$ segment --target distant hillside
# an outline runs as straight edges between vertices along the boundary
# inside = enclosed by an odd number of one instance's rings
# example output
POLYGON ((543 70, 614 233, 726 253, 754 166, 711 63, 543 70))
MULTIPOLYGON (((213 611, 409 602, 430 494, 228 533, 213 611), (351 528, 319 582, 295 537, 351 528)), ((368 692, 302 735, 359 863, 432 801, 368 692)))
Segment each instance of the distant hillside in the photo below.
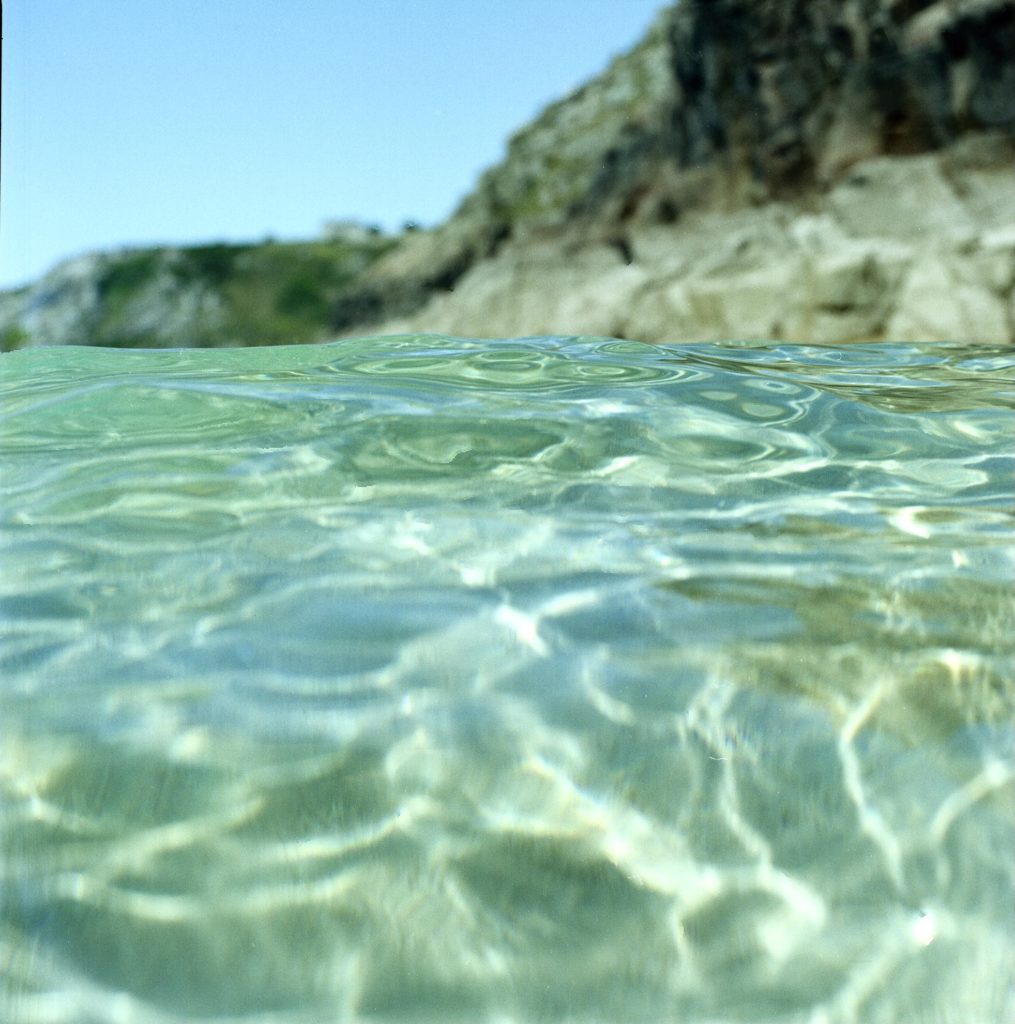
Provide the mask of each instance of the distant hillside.
POLYGON ((329 335, 333 308, 339 296, 368 266, 395 244, 394 239, 363 231, 352 237, 303 243, 215 244, 174 248, 145 248, 93 254, 64 262, 31 287, 0 294, 0 343, 6 351, 28 344, 88 344, 115 347, 189 347, 270 344, 320 341, 329 335))
POLYGON ((425 330, 480 336, 588 333, 674 341, 731 337, 775 337, 801 341, 943 338, 1005 343, 1015 340, 1015 0, 685 0, 662 11, 643 40, 585 86, 550 106, 509 140, 504 161, 487 171, 451 218, 433 230, 379 238, 288 245, 218 246, 88 256, 58 268, 33 287, 0 295, 0 336, 7 348, 22 344, 209 345, 315 341, 339 334, 425 330))

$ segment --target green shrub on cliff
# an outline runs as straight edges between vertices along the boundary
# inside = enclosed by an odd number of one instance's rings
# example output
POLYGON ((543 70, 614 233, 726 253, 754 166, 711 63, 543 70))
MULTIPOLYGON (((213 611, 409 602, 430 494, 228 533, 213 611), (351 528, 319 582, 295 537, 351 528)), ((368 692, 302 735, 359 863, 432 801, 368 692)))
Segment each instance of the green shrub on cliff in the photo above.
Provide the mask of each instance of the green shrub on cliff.
POLYGON ((29 340, 28 332, 16 324, 11 324, 4 328, 0 333, 0 352, 7 352, 14 351, 25 346, 29 340))
POLYGON ((302 343, 322 340, 329 335, 329 313, 342 290, 392 244, 388 240, 372 238, 364 243, 350 243, 342 240, 305 243, 269 243, 251 248, 235 262, 232 275, 221 284, 221 293, 227 305, 229 343, 252 344, 302 343))
POLYGON ((300 318, 307 317, 316 321, 327 314, 328 305, 322 286, 318 281, 307 275, 295 275, 283 286, 276 296, 275 309, 280 315, 300 318))
POLYGON ((174 275, 183 283, 193 283, 198 282, 218 286, 225 284, 234 275, 237 261, 242 255, 250 250, 253 246, 220 243, 181 248, 171 268, 174 275))
POLYGON ((102 273, 97 282, 98 293, 101 301, 105 303, 114 302, 118 297, 122 300, 128 297, 155 277, 160 261, 160 250, 144 250, 125 254, 112 261, 102 273))
MULTIPOLYGON (((188 247, 135 250, 109 257, 96 280, 97 309, 87 333, 89 343, 111 347, 227 346, 317 342, 329 337, 331 309, 343 289, 394 243, 391 239, 370 235, 360 240, 335 239, 301 243, 232 244, 223 242, 188 247)), ((21 327, 9 327, 0 339, 9 349, 32 341, 21 327)))

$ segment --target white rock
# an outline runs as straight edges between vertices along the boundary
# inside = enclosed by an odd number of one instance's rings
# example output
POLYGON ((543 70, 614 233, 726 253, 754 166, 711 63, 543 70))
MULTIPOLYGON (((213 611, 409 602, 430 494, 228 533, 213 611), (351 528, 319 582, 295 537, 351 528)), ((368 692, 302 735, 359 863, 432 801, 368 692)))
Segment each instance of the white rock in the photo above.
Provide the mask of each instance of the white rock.
POLYGON ((914 264, 901 288, 894 313, 888 322, 886 335, 895 340, 952 339, 972 342, 1003 343, 1010 339, 1010 326, 1004 303, 987 287, 962 280, 953 263, 935 254, 927 254, 914 264))
POLYGON ((940 240, 964 241, 976 235, 977 224, 943 174, 934 156, 905 158, 878 158, 856 165, 844 181, 828 195, 828 208, 848 233, 855 237, 918 240, 931 236, 940 240))
POLYGON ((732 276, 718 276, 695 279, 687 284, 690 304, 696 318, 704 324, 717 324, 720 337, 743 339, 769 339, 783 336, 786 320, 796 303, 802 258, 797 255, 774 261, 765 268, 732 276))

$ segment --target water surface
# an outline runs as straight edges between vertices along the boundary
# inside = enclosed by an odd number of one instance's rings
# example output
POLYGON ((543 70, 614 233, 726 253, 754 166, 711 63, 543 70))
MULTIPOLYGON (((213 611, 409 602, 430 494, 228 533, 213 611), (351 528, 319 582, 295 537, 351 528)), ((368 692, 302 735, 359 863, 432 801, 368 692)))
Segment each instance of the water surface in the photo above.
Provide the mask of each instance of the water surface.
POLYGON ((683 1024, 1000 1024, 1015 1011, 1015 799, 1013 759, 1013 353, 960 346, 647 345, 600 339, 477 341, 406 335, 297 348, 159 352, 37 348, 1 358, 3 500, 0 563, 0 1019, 11 1024, 321 1024, 346 1021, 679 1022, 683 1024))

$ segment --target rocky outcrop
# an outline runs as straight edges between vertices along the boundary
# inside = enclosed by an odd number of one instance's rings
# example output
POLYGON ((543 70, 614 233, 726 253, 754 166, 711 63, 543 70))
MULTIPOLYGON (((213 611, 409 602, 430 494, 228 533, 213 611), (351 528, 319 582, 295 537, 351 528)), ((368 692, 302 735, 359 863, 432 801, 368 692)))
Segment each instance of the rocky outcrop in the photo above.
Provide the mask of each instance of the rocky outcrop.
POLYGON ((596 334, 656 341, 687 341, 723 338, 770 338, 806 342, 941 339, 1002 343, 1015 337, 1015 146, 1004 136, 971 136, 941 152, 909 157, 879 157, 859 163, 817 202, 778 200, 733 210, 705 209, 688 212, 679 225, 630 224, 624 231, 626 252, 613 243, 563 235, 505 246, 497 255, 473 265, 453 292, 434 295, 418 313, 385 322, 382 331, 426 330, 461 335, 596 334))
POLYGON ((510 141, 505 161, 488 172, 446 225, 405 240, 349 290, 336 305, 334 328, 349 334, 372 330, 429 330, 472 335, 595 333, 665 341, 737 336, 833 341, 956 337, 1001 342, 1015 338, 1015 252, 1009 226, 1015 224, 1015 6, 1012 0, 796 0, 686 0, 662 12, 643 42, 575 94, 553 105, 510 141))

